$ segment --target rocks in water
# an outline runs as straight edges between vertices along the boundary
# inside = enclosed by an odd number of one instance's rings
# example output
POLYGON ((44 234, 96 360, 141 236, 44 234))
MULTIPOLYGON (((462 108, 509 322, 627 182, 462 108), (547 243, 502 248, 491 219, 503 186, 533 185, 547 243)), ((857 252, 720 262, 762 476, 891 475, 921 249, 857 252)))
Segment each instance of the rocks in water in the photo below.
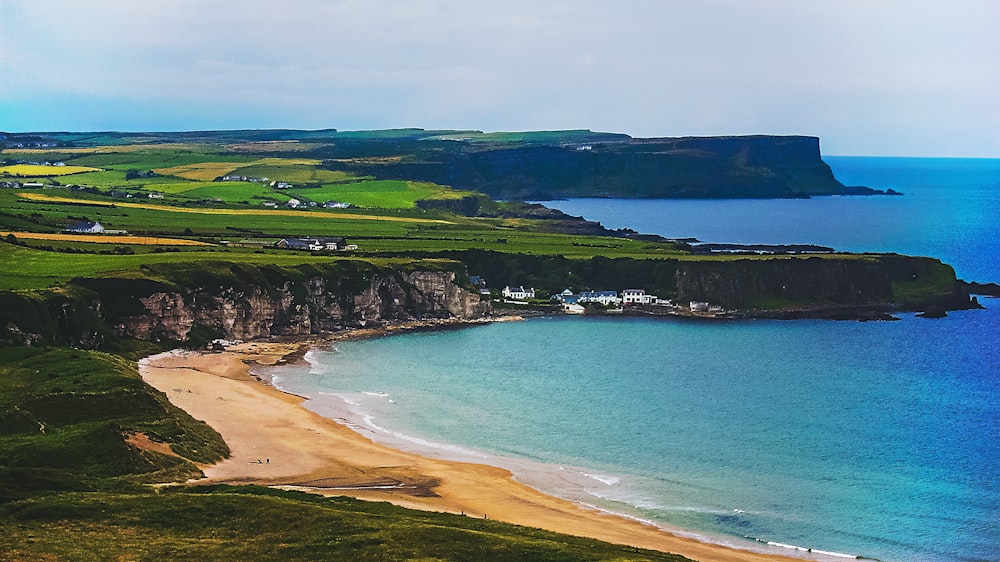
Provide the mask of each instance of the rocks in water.
POLYGON ((927 307, 924 311, 917 314, 916 317, 927 318, 942 318, 947 317, 947 313, 946 309, 942 306, 936 305, 932 305, 927 307))

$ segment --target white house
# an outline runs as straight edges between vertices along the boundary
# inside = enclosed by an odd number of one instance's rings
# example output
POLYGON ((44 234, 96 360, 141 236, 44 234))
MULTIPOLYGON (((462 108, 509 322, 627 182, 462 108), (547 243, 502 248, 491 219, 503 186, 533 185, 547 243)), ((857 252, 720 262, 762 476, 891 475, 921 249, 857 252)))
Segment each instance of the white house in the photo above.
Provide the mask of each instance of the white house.
POLYGON ((580 303, 598 303, 605 306, 617 306, 622 303, 622 299, 618 297, 617 291, 580 291, 578 301, 580 303))
POLYGON ((690 308, 691 312, 708 312, 710 306, 708 302, 694 301, 690 301, 690 308))
POLYGON ((78 221, 69 224, 64 230, 64 232, 82 234, 100 234, 105 232, 104 228, 100 223, 85 221, 78 221))
POLYGON ((521 286, 514 287, 507 286, 503 289, 502 293, 504 297, 516 300, 532 299, 535 298, 535 292, 533 288, 525 288, 521 286))
POLYGON ((286 203, 286 206, 290 208, 296 208, 302 206, 302 202, 299 200, 294 198, 290 198, 286 203))
POLYGON ((654 295, 645 294, 644 289, 625 289, 622 293, 622 305, 643 305, 656 304, 658 298, 654 295))

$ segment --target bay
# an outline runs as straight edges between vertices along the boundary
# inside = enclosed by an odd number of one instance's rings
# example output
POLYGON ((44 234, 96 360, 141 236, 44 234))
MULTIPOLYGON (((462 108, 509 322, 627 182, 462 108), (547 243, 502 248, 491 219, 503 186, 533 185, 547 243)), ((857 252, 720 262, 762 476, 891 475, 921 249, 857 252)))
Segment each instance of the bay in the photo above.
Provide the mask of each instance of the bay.
MULTIPOLYGON (((418 452, 506 466, 525 482, 550 493, 729 544, 752 547, 768 541, 889 560, 994 560, 1000 549, 1000 320, 996 299, 982 299, 988 310, 955 312, 938 321, 905 315, 897 322, 765 321, 714 322, 623 318, 546 318, 445 332, 404 334, 376 340, 348 341, 307 353, 308 366, 285 366, 269 372, 276 387, 311 397, 306 405, 334 418, 345 417, 377 439, 418 452)), ((964 160, 830 159, 841 180, 906 192, 904 197, 822 198, 788 201, 730 201, 632 202, 627 225, 642 231, 736 243, 819 243, 843 249, 893 251, 941 256, 969 279, 998 280, 997 217, 996 161, 974 161, 982 169, 974 182, 964 160)), ((618 212, 620 201, 583 201, 593 209, 618 212)), ((583 214, 606 223, 609 215, 583 214)))

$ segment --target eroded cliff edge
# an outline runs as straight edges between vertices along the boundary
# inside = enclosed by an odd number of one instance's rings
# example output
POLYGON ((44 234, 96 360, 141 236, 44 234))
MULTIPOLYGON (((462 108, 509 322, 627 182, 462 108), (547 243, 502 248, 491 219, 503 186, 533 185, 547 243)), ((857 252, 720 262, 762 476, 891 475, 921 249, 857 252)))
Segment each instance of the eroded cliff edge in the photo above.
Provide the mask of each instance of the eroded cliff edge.
POLYGON ((0 293, 0 343, 19 345, 56 344, 99 349, 119 338, 132 338, 164 343, 199 342, 215 338, 248 339, 276 336, 304 336, 334 332, 348 328, 417 320, 440 319, 474 320, 485 316, 490 305, 471 289, 462 264, 444 261, 384 267, 361 261, 341 261, 328 264, 291 267, 221 263, 143 267, 143 277, 78 278, 60 289, 31 293, 0 293))
POLYGON ((103 350, 125 337, 168 344, 186 342, 195 344, 216 338, 239 339, 324 334, 354 327, 430 319, 476 320, 490 315, 490 303, 472 289, 467 271, 486 276, 494 286, 526 284, 554 293, 569 284, 592 289, 642 288, 678 302, 705 301, 748 316, 858 318, 894 311, 952 310, 979 307, 965 284, 955 278, 953 268, 934 259, 893 255, 719 260, 646 260, 598 258, 574 261, 562 257, 470 251, 448 253, 451 259, 416 259, 383 266, 355 259, 292 267, 205 262, 195 264, 144 266, 139 275, 77 279, 60 288, 33 292, 0 292, 0 345, 66 345, 103 350))

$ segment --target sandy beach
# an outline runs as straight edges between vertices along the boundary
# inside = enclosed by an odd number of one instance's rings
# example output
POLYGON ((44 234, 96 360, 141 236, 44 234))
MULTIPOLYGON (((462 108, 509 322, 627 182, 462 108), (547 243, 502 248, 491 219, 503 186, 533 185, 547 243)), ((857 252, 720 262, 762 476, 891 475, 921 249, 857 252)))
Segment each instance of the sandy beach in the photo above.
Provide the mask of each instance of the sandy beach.
POLYGON ((327 495, 344 495, 368 500, 387 501, 406 507, 494 519, 531 527, 683 555, 701 561, 801 560, 777 555, 739 550, 675 535, 639 521, 594 510, 547 495, 514 480, 507 470, 491 466, 428 458, 378 444, 338 422, 321 416, 302 406, 303 399, 278 390, 250 375, 251 364, 272 365, 305 348, 300 344, 253 342, 228 347, 224 352, 169 352, 140 361, 140 373, 146 382, 165 393, 173 403, 217 429, 231 449, 231 457, 217 464, 201 467, 207 477, 201 483, 246 483, 287 487, 327 495))

